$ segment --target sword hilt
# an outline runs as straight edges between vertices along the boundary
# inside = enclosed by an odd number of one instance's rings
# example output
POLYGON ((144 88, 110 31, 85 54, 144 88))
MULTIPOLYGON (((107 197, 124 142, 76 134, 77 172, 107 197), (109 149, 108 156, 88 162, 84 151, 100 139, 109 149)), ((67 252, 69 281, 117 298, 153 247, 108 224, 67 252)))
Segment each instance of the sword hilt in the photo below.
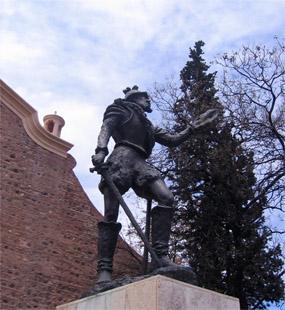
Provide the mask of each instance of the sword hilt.
POLYGON ((90 168, 89 167, 89 171, 92 173, 94 173, 96 170, 96 168, 94 167, 90 168))

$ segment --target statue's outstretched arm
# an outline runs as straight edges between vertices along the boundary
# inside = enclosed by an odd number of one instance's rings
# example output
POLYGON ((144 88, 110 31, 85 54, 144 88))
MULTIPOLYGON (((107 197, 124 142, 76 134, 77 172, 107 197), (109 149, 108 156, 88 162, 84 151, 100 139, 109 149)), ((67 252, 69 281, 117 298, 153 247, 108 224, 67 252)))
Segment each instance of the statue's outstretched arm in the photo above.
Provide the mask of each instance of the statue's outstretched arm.
POLYGON ((155 141, 163 145, 170 147, 176 146, 180 144, 186 140, 192 134, 197 130, 205 126, 210 123, 215 119, 216 119, 220 112, 220 110, 216 109, 211 109, 204 112, 206 113, 201 114, 199 118, 195 120, 192 124, 188 125, 186 129, 181 132, 177 134, 173 135, 169 133, 163 129, 158 127, 155 128, 155 141))
POLYGON ((165 130, 161 128, 157 127, 155 129, 155 141, 163 145, 170 147, 177 146, 183 142, 193 133, 194 129, 192 126, 188 126, 187 128, 178 134, 173 135, 169 133, 165 130))

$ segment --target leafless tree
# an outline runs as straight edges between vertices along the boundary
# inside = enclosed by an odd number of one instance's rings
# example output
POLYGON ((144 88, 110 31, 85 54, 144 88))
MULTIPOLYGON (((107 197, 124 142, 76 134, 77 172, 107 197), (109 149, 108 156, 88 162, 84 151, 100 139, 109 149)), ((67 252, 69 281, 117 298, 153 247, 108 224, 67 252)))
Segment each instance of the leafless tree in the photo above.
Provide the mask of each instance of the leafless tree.
POLYGON ((285 95, 285 69, 284 65, 285 55, 285 46, 276 37, 276 44, 271 48, 264 46, 257 45, 253 46, 248 45, 230 55, 226 53, 218 57, 217 62, 223 69, 222 77, 219 82, 218 88, 220 92, 220 99, 225 107, 227 120, 233 122, 233 133, 246 145, 247 149, 251 149, 254 154, 255 164, 255 173, 258 179, 255 198, 248 202, 248 208, 264 194, 266 194, 268 201, 268 209, 284 212, 285 184, 284 180, 285 170, 285 95))

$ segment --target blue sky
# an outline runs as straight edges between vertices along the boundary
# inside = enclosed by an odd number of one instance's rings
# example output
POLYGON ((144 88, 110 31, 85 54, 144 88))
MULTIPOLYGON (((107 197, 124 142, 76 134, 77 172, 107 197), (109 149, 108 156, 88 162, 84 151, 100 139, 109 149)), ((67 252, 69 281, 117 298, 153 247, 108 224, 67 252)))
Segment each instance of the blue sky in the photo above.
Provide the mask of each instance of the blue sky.
POLYGON ((189 47, 193 47, 196 41, 203 40, 206 44, 204 49, 207 62, 212 61, 217 54, 239 49, 243 44, 252 43, 272 45, 276 35, 282 40, 285 36, 285 5, 283 0, 199 0, 53 0, 0 0, 0 77, 21 96, 38 111, 40 123, 44 115, 56 112, 65 119, 66 124, 62 132, 63 139, 75 145, 70 152, 77 161, 75 172, 85 190, 97 208, 102 211, 103 199, 97 188, 99 177, 89 173, 90 158, 94 151, 105 108, 116 98, 123 96, 122 89, 128 86, 139 85, 142 90, 152 88, 154 82, 163 83, 167 76, 179 77, 179 73, 188 59, 189 47))
POLYGON ((142 90, 152 88, 154 82, 165 82, 165 77, 173 76, 177 79, 188 58, 189 47, 193 47, 196 41, 203 40, 206 44, 204 49, 206 61, 211 62, 218 53, 229 52, 250 42, 272 45, 276 34, 281 40, 285 37, 284 28, 284 20, 285 6, 283 0, 215 0, 179 0, 99 0, 0 0, 0 77, 38 111, 40 123, 44 115, 56 112, 65 119, 66 124, 62 132, 62 138, 74 144, 71 154, 75 157, 77 164, 75 171, 83 187, 97 208, 102 212, 103 200, 97 188, 99 176, 89 174, 90 158, 94 151, 105 108, 116 98, 123 96, 122 89, 137 84, 142 90))
POLYGON ((70 152, 77 160, 76 173, 84 188, 97 207, 102 211, 102 198, 97 189, 98 177, 89 174, 90 158, 94 151, 104 109, 113 99, 123 95, 121 91, 127 86, 139 85, 141 89, 151 88, 154 82, 163 82, 167 76, 173 76, 177 78, 188 57, 189 49, 197 40, 205 41, 205 58, 210 62, 217 54, 236 49, 249 42, 272 44, 274 35, 284 39, 284 3, 280 0, 262 1, 233 0, 221 1, 203 0, 198 2, 193 0, 154 0, 110 0, 106 1, 86 0, 1 0, 0 21, 0 77, 39 112, 40 123, 44 115, 56 112, 65 119, 66 125, 62 132, 62 138, 74 144, 74 148, 70 152))
POLYGON ((90 156, 93 154, 104 110, 114 99, 123 96, 122 90, 127 86, 139 85, 141 89, 150 89, 155 82, 164 82, 166 76, 177 77, 188 59, 189 47, 193 47, 196 41, 201 40, 205 42, 205 58, 209 63, 219 53, 235 50, 250 42, 272 45, 275 34, 281 39, 285 37, 284 28, 284 16, 285 6, 282 0, 263 1, 233 0, 221 1, 204 0, 200 1, 188 0, 154 0, 110 0, 106 1, 86 0, 1 0, 0 21, 0 77, 38 111, 40 123, 44 115, 56 112, 65 119, 66 124, 62 132, 62 138, 75 145, 70 153, 77 159, 76 173, 85 190, 99 210, 102 210, 102 198, 97 189, 98 177, 89 174, 90 156))

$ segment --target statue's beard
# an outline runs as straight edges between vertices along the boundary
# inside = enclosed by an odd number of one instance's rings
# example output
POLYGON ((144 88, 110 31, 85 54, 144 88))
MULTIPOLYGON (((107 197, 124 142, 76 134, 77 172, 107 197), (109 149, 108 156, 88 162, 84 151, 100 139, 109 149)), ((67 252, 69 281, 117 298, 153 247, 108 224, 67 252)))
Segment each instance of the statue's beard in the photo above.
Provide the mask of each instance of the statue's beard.
POLYGON ((144 108, 144 111, 150 113, 153 111, 150 106, 148 106, 144 108))
POLYGON ((140 104, 135 101, 131 102, 134 103, 140 107, 142 109, 143 109, 144 112, 151 113, 153 110, 152 111, 150 102, 149 104, 140 104))

